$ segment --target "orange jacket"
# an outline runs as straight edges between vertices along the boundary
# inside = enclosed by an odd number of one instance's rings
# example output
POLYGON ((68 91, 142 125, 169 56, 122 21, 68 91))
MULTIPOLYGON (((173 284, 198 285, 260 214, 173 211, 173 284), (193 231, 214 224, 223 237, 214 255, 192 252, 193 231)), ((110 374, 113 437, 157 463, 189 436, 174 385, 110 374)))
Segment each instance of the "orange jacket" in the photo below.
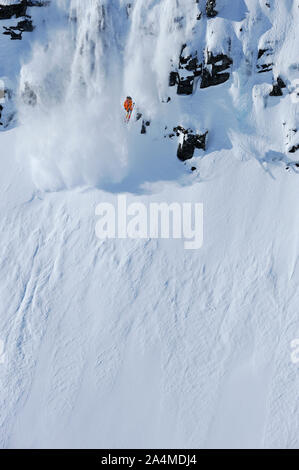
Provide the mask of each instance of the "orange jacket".
POLYGON ((126 99, 124 103, 124 107, 127 112, 133 111, 133 102, 132 100, 126 99))

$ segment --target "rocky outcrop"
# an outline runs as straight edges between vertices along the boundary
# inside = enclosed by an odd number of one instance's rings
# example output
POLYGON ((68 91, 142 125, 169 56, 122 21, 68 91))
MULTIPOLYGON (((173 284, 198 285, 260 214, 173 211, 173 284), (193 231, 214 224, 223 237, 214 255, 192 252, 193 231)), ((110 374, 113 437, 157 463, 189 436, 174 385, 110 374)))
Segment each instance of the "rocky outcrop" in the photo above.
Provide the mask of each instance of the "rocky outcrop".
POLYGON ((183 44, 179 60, 179 66, 177 71, 171 71, 169 77, 169 86, 177 86, 177 95, 191 95, 194 90, 194 86, 197 80, 201 77, 201 82, 200 87, 205 88, 221 84, 227 81, 231 74, 227 71, 233 63, 233 61, 228 55, 222 54, 217 54, 215 55, 211 52, 207 51, 207 59, 205 63, 200 63, 198 60, 197 50, 192 54, 184 55, 187 46, 183 44))
POLYGON ((185 43, 182 47, 179 59, 179 64, 178 71, 171 71, 169 77, 169 86, 177 86, 177 95, 191 95, 194 89, 194 85, 196 78, 200 76, 202 71, 202 65, 198 63, 197 52, 190 54, 185 54, 187 47, 185 43))
POLYGON ((19 0, 4 2, 0 0, 0 19, 9 19, 15 16, 17 18, 26 16, 28 7, 41 7, 49 4, 49 0, 19 0))
POLYGON ((142 134, 146 134, 147 131, 147 127, 151 126, 150 125, 150 121, 143 120, 142 122, 141 133, 142 134))
POLYGON ((298 149, 299 151, 299 144, 297 145, 292 146, 289 150, 289 153, 295 153, 298 149))
POLYGON ((26 15, 27 7, 27 0, 21 0, 17 3, 7 4, 1 4, 1 0, 0 1, 0 19, 9 19, 15 16, 18 18, 26 15))
MULTIPOLYGON (((0 0, 0 26, 1 24, 1 20, 6 20, 2 28, 2 31, 5 36, 9 36, 11 40, 21 40, 24 32, 31 32, 35 29, 30 15, 27 14, 29 7, 42 7, 49 4, 49 0, 5 0, 7 1, 0 0), (13 24, 10 26, 10 22, 13 24)), ((15 94, 13 90, 11 90, 9 85, 5 84, 4 94, 0 110, 0 126, 6 129, 13 125, 16 120, 16 112, 14 100, 15 94)), ((37 95, 27 82, 22 93, 22 97, 26 105, 35 106, 37 102, 37 95)))
POLYGON ((284 82, 281 77, 278 77, 276 81, 277 82, 274 82, 272 90, 270 93, 270 96, 283 96, 282 88, 286 88, 286 84, 284 82))
POLYGON ((46 0, 41 1, 39 0, 21 0, 16 3, 1 4, 1 0, 0 1, 0 19, 10 19, 13 17, 19 18, 22 17, 24 18, 18 22, 16 26, 3 26, 4 31, 3 34, 5 35, 9 35, 12 40, 21 40, 23 32, 32 32, 34 29, 31 18, 27 13, 27 7, 40 7, 48 5, 50 1, 46 0))
POLYGON ((225 54, 219 54, 215 55, 208 51, 207 56, 207 66, 204 67, 202 73, 201 88, 206 88, 211 86, 215 86, 226 82, 230 76, 230 72, 223 72, 228 69, 233 64, 233 60, 225 54))
POLYGON ((11 39, 14 40, 21 40, 22 38, 22 33, 25 32, 31 32, 35 29, 32 23, 32 20, 27 18, 23 20, 19 22, 18 22, 17 26, 5 27, 4 28, 5 32, 2 34, 6 35, 10 35, 11 39))
POLYGON ((206 150, 206 142, 208 131, 203 134, 197 134, 191 129, 186 129, 181 126, 176 126, 173 130, 176 135, 182 139, 182 142, 178 145, 177 156, 179 160, 184 161, 193 158, 195 149, 201 149, 206 150))
POLYGON ((284 95, 283 94, 283 93, 281 89, 278 84, 274 84, 272 90, 269 95, 272 96, 276 96, 276 97, 284 95))
POLYGON ((14 31, 14 30, 10 28, 4 27, 5 31, 3 34, 6 35, 10 35, 11 39, 14 40, 21 40, 22 38, 22 33, 18 33, 14 31))
POLYGON ((267 72, 272 71, 274 65, 272 61, 273 51, 272 47, 268 47, 270 48, 263 49, 259 49, 258 53, 257 62, 257 67, 258 73, 263 73, 267 72))
POLYGON ((286 133, 286 141, 285 143, 287 148, 287 152, 292 154, 297 152, 299 148, 299 143, 298 130, 299 129, 288 126, 288 128, 285 127, 287 125, 286 122, 282 122, 285 129, 286 133))
POLYGON ((209 18, 213 18, 213 17, 217 16, 218 12, 215 10, 216 4, 216 0, 207 0, 206 3, 206 13, 209 18))
POLYGON ((174 71, 171 71, 169 77, 169 86, 172 87, 178 84, 179 82, 179 76, 178 72, 174 71))

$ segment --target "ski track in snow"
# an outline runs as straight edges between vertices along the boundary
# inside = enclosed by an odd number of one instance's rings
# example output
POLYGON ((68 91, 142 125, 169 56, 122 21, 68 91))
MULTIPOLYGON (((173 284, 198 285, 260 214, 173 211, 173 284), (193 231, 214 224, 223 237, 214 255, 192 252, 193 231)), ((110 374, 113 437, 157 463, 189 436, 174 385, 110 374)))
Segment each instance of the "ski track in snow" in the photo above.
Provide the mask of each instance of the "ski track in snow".
POLYGON ((196 21, 194 1, 156 1, 136 0, 130 22, 126 21, 125 2, 111 0, 107 26, 98 34, 102 19, 100 8, 95 14, 95 2, 107 6, 107 1, 82 3, 78 0, 61 0, 31 13, 38 25, 31 39, 24 33, 24 43, 17 45, 5 38, 7 51, 0 38, 0 58, 10 54, 25 56, 6 69, 13 87, 19 86, 19 126, 2 133, 1 176, 0 338, 5 344, 5 361, 0 366, 0 444, 2 448, 79 447, 120 448, 283 447, 298 448, 298 365, 292 364, 290 342, 299 337, 298 248, 298 176, 295 171, 285 172, 287 130, 297 125, 297 111, 290 94, 270 98, 271 81, 267 75, 254 72, 258 48, 276 40, 275 67, 282 76, 296 79, 296 29, 298 25, 298 2, 271 1, 271 9, 258 0, 238 1, 232 13, 227 0, 220 1, 216 19, 196 21), (183 250, 183 241, 141 240, 97 241, 95 234, 95 206, 102 201, 114 201, 117 191, 127 191, 133 201, 204 202, 204 248, 195 252, 183 250), (223 85, 197 91, 190 97, 177 97, 168 86, 169 60, 177 58, 182 42, 205 44, 216 52, 227 52, 227 33, 232 37, 231 51, 234 61, 231 79, 223 85), (165 123, 171 128, 179 124, 210 130, 208 154, 198 153, 193 160, 199 171, 190 176, 175 156, 177 142, 163 137, 165 123), (141 136, 139 123, 124 127, 120 115, 121 99, 129 92, 152 123, 146 136, 141 136), (30 109, 21 102, 21 91, 28 80, 39 97, 37 107, 30 109), (170 19, 182 12, 186 19, 181 29, 169 27, 170 19), (159 103, 168 94, 173 99, 169 105, 159 103), (68 15, 78 15, 77 30, 68 15), (13 80, 20 72, 20 84, 13 80))

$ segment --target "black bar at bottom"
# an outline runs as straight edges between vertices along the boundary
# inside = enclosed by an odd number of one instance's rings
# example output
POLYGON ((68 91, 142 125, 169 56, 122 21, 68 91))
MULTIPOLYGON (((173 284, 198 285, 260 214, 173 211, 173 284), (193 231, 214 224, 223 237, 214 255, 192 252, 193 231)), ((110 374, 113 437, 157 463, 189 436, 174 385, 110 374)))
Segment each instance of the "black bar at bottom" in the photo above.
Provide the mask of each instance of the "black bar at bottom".
POLYGON ((17 463, 35 465, 33 464, 44 465, 71 464, 89 466, 88 468, 100 468, 104 470, 108 467, 139 468, 146 466, 155 468, 174 467, 193 469, 210 467, 212 463, 228 464, 236 462, 242 466, 251 462, 265 462, 268 466, 272 457, 278 465, 280 461, 285 466, 287 457, 295 457, 294 450, 191 450, 187 449, 173 450, 159 450, 147 449, 149 450, 117 449, 107 450, 101 449, 97 450, 93 449, 91 450, 0 450, 0 465, 17 463))

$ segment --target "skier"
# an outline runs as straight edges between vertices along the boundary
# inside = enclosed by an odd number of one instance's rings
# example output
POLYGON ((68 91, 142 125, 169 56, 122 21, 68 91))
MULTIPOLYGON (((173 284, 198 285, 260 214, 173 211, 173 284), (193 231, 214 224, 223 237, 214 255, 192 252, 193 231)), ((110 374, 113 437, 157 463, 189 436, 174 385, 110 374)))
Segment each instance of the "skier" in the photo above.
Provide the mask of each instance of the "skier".
POLYGON ((133 111, 134 107, 135 104, 130 96, 127 96, 127 97, 124 103, 124 107, 127 113, 126 116, 126 121, 129 122, 133 111))

